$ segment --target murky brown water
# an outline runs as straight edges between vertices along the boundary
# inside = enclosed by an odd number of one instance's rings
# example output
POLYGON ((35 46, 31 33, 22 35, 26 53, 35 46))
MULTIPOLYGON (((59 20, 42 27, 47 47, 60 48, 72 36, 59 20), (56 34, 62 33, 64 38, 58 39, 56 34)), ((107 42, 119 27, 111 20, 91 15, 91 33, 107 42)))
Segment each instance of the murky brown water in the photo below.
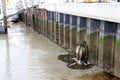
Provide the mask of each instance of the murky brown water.
POLYGON ((7 35, 0 35, 0 80, 117 80, 119 79, 115 78, 108 74, 106 74, 102 72, 99 73, 100 69, 95 66, 91 67, 93 68, 82 70, 77 70, 69 69, 66 65, 66 63, 58 59, 58 56, 63 54, 67 54, 69 52, 67 52, 63 49, 48 39, 39 34, 28 27, 22 24, 24 23, 19 23, 17 24, 13 24, 9 30, 9 34, 7 35))

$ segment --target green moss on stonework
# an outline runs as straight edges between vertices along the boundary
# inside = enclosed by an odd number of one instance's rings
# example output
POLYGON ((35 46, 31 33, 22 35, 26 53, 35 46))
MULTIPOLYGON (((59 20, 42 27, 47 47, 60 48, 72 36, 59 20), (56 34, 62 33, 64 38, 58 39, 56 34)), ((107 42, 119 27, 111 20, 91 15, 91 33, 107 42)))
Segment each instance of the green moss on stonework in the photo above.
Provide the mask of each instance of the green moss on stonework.
POLYGON ((114 40, 116 39, 116 37, 112 35, 106 35, 108 36, 104 36, 104 38, 99 38, 100 43, 101 42, 114 40))
POLYGON ((93 32, 95 33, 91 33, 90 36, 93 37, 97 35, 99 36, 99 32, 93 32))
POLYGON ((71 26, 66 26, 65 29, 69 29, 70 27, 71 26))
POLYGON ((119 46, 120 46, 120 41, 116 41, 116 45, 119 46))
POLYGON ((86 33, 86 29, 82 30, 80 30, 79 34, 80 38, 80 42, 81 41, 85 40, 85 38, 87 34, 86 33))
POLYGON ((115 39, 115 36, 111 35, 107 35, 109 36, 105 36, 104 39, 104 40, 108 40, 115 39))
POLYGON ((76 27, 77 35, 84 33, 85 33, 86 30, 77 31, 77 29, 76 27))
POLYGON ((82 30, 81 29, 79 33, 81 34, 86 32, 86 29, 82 30))
POLYGON ((104 42, 104 39, 103 38, 99 38, 99 42, 102 42, 100 43, 104 42))
POLYGON ((75 33, 76 33, 77 29, 78 28, 72 28, 72 32, 75 33))

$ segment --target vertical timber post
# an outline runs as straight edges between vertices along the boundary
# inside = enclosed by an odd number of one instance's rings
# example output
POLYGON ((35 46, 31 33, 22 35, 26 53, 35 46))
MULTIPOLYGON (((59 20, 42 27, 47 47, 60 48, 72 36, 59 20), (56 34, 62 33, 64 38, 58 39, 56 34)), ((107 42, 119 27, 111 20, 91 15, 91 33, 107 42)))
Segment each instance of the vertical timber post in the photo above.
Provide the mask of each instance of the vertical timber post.
POLYGON ((79 28, 80 24, 80 18, 81 17, 77 16, 77 33, 76 37, 77 37, 76 43, 78 43, 80 40, 79 31, 80 33, 80 26, 79 28))
POLYGON ((55 19, 54 24, 55 22, 54 27, 54 31, 55 29, 54 33, 55 31, 55 41, 58 45, 59 41, 59 25, 58 27, 59 21, 59 13, 56 12, 55 15, 55 19))
POLYGON ((40 24, 41 26, 40 17, 40 9, 38 9, 38 23, 39 29, 38 30, 40 34, 41 32, 41 28, 40 24))
POLYGON ((63 47, 65 47, 65 16, 67 15, 63 14, 63 47))
POLYGON ((91 19, 88 18, 87 21, 87 40, 89 47, 89 51, 90 55, 89 53, 89 59, 90 63, 94 64, 98 64, 98 47, 99 35, 98 37, 99 31, 98 33, 99 25, 99 20, 91 19))
POLYGON ((5 0, 2 0, 2 10, 4 22, 4 28, 5 34, 8 34, 7 23, 6 10, 6 4, 5 0))
POLYGON ((50 38, 52 41, 53 37, 53 29, 52 31, 53 27, 52 29, 53 25, 53 14, 50 10, 50 38))
POLYGON ((70 47, 70 15, 69 14, 65 14, 65 18, 64 27, 64 48, 69 49, 70 47))
POLYGON ((100 21, 100 29, 99 34, 100 32, 99 37, 99 55, 98 66, 102 68, 103 68, 103 58, 104 48, 103 50, 104 44, 103 45, 104 35, 104 29, 105 21, 100 21))
POLYGON ((77 16, 71 15, 70 22, 70 46, 71 52, 75 53, 76 42, 77 36, 76 38, 77 30, 77 16))
POLYGON ((80 22, 79 29, 80 29, 79 34, 79 41, 86 41, 86 33, 87 29, 86 31, 87 25, 87 18, 83 17, 80 17, 80 18, 79 22, 80 20, 79 24, 80 22))
POLYGON ((48 11, 48 38, 50 38, 50 11, 48 11))
POLYGON ((73 28, 72 23, 72 19, 73 17, 72 16, 74 15, 70 15, 70 52, 72 52, 72 26, 73 28))
POLYGON ((63 13, 59 13, 59 20, 60 18, 59 25, 59 44, 62 45, 63 45, 63 24, 64 26, 63 21, 64 16, 63 18, 64 14, 63 13))

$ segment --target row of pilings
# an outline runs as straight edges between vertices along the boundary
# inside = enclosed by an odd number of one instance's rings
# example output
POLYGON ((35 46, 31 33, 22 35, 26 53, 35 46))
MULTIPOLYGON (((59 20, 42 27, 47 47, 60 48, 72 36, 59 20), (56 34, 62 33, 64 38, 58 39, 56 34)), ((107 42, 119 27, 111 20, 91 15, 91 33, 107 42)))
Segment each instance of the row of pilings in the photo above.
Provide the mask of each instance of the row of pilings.
POLYGON ((120 77, 120 55, 120 23, 111 22, 107 21, 94 19, 80 16, 73 15, 71 14, 61 13, 54 11, 49 11, 45 9, 33 7, 32 8, 28 8, 27 11, 25 11, 19 14, 19 19, 24 22, 27 26, 29 26, 39 33, 40 33, 46 37, 47 37, 52 41, 64 48, 73 54, 74 54, 75 50, 76 43, 80 41, 85 41, 88 43, 89 47, 89 53, 90 51, 89 58, 89 62, 95 65, 96 65, 104 70, 109 72, 119 77, 120 77))

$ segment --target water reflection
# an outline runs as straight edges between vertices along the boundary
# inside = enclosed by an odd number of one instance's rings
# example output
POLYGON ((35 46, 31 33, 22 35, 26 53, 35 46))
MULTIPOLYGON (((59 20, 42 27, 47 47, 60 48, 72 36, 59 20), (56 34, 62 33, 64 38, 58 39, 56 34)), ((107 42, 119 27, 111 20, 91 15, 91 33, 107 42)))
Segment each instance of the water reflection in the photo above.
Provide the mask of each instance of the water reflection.
POLYGON ((9 44, 10 46, 9 42, 8 35, 6 35, 6 72, 7 78, 8 80, 12 80, 11 77, 11 67, 10 54, 10 48, 9 44))

